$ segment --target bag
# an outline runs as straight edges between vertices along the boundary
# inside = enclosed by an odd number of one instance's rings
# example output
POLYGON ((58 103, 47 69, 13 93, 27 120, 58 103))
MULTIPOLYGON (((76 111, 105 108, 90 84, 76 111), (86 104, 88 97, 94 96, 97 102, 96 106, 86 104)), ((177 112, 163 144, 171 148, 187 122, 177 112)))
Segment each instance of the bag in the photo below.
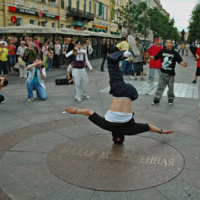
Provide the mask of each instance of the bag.
POLYGON ((21 59, 23 58, 18 58, 18 65, 23 66, 24 68, 25 64, 25 62, 21 59))
POLYGON ((67 85, 68 83, 68 79, 55 79, 55 84, 58 85, 67 85))
POLYGON ((28 62, 28 49, 25 49, 24 55, 23 55, 22 59, 24 62, 28 62))
POLYGON ((19 63, 17 63, 14 65, 14 69, 19 69, 19 63))

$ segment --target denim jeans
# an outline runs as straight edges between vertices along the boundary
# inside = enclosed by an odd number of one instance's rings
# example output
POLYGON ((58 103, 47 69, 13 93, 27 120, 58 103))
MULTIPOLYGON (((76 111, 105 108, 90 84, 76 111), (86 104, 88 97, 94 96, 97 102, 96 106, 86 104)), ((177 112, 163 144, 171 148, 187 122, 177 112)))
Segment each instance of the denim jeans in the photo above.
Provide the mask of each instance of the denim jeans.
POLYGON ((55 61, 55 68, 60 68, 60 55, 56 54, 54 55, 55 61))
POLYGON ((2 70, 4 74, 8 74, 8 61, 1 61, 0 59, 0 75, 2 70))
POLYGON ((127 71, 130 76, 133 76, 132 69, 132 64, 133 64, 131 60, 131 62, 124 60, 122 62, 121 72, 122 70, 122 76, 125 75, 126 71, 127 71))
POLYGON ((137 68, 139 65, 139 71, 142 72, 143 72, 143 62, 138 62, 140 63, 133 63, 134 69, 134 73, 137 73, 137 68))
POLYGON ((48 69, 47 67, 48 71, 50 68, 52 71, 52 67, 53 59, 48 58, 48 69))
POLYGON ((14 66, 16 63, 16 55, 9 55, 8 57, 9 59, 10 67, 14 67, 14 66))
POLYGON ((27 86, 28 95, 28 99, 31 98, 33 98, 33 90, 36 90, 38 95, 39 96, 41 100, 46 100, 47 98, 47 96, 46 89, 45 89, 39 84, 34 84, 32 80, 28 80, 26 84, 27 86))
POLYGON ((149 79, 149 80, 153 81, 154 80, 155 70, 157 70, 159 76, 161 72, 160 69, 150 68, 149 79))

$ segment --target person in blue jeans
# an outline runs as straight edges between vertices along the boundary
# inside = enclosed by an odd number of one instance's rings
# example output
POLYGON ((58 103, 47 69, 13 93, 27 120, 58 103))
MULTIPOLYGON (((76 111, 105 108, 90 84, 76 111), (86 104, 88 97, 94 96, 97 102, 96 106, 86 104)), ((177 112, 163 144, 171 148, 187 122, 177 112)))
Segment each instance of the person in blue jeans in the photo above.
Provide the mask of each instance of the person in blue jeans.
POLYGON ((44 81, 46 77, 46 73, 45 68, 42 64, 43 64, 39 55, 37 55, 35 61, 31 64, 27 66, 27 70, 29 70, 29 76, 28 76, 26 84, 28 93, 28 98, 27 102, 30 103, 33 101, 33 90, 36 90, 37 92, 38 97, 42 100, 46 100, 47 98, 46 88, 44 82, 44 81))
POLYGON ((54 55, 52 50, 49 46, 47 54, 48 56, 48 66, 47 70, 52 71, 53 55, 54 57, 54 55))

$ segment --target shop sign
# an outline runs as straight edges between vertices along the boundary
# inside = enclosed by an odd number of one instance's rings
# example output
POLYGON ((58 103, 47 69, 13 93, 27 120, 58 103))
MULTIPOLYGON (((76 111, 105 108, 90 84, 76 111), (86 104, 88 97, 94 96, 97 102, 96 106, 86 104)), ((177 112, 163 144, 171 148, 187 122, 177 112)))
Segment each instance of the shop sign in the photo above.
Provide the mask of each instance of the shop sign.
POLYGON ((103 29, 107 28, 105 26, 95 25, 95 28, 103 29))
POLYGON ((40 18, 44 15, 43 14, 41 10, 38 14, 38 15, 40 18))
POLYGON ((23 5, 23 0, 15 0, 15 5, 23 5))
POLYGON ((35 1, 31 1, 29 0, 29 8, 36 8, 36 2, 35 1))
POLYGON ((17 8, 16 7, 16 12, 28 14, 34 15, 38 15, 38 12, 30 10, 23 9, 19 8, 21 9, 17 8))
POLYGON ((17 21, 17 20, 16 16, 11 16, 10 20, 12 23, 16 23, 17 21))
POLYGON ((57 19, 58 16, 49 14, 43 14, 43 17, 47 17, 55 19, 57 19))
POLYGON ((80 26, 85 26, 85 23, 80 21, 75 21, 74 20, 73 25, 80 26))

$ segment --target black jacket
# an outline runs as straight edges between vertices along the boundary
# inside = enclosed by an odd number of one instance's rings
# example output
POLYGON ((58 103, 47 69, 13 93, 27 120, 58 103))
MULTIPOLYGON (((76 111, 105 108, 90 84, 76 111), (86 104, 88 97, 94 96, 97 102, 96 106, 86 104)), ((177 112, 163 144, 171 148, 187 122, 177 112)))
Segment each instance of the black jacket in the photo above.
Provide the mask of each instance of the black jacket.
POLYGON ((70 43, 68 47, 67 53, 74 49, 74 46, 76 46, 72 43, 70 43))

